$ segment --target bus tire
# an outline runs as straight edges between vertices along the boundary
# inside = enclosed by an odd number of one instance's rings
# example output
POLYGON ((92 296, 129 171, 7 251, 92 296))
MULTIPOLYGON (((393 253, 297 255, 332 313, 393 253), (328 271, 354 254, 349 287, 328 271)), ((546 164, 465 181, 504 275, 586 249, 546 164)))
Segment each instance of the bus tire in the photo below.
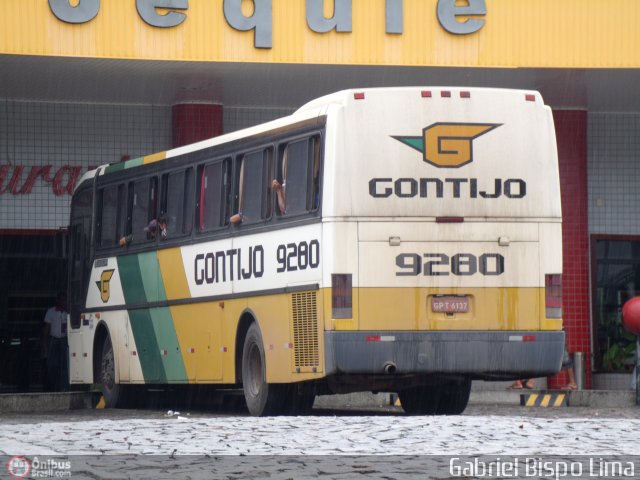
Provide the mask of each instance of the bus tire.
POLYGON ((412 415, 433 415, 437 413, 441 391, 439 386, 420 386, 399 391, 398 396, 402 407, 407 414, 412 415))
POLYGON ((242 378, 243 390, 248 410, 252 416, 262 416, 277 415, 283 413, 286 407, 289 385, 281 384, 270 384, 266 382, 266 364, 263 340, 258 325, 254 321, 249 328, 244 342, 242 356, 242 378))
POLYGON ((110 339, 110 335, 106 334, 101 350, 100 367, 98 381, 105 404, 105 408, 122 408, 125 404, 125 388, 116 382, 115 369, 115 357, 112 343, 110 339))
POLYGON ((469 400, 471 388, 471 382, 470 378, 466 378, 462 381, 444 386, 441 394, 440 399, 436 413, 440 415, 459 415, 465 410, 469 400))

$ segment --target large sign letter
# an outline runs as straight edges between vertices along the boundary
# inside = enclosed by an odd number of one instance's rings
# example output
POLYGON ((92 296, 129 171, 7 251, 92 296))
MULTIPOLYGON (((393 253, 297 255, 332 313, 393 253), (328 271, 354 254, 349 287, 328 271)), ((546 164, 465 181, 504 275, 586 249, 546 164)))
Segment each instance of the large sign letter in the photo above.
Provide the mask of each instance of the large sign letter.
POLYGON ((136 7, 139 15, 146 23, 152 26, 166 28, 178 26, 187 18, 185 13, 171 11, 164 14, 159 14, 156 8, 184 10, 188 10, 188 0, 136 0, 136 7))
POLYGON ((330 18, 325 18, 323 11, 323 0, 306 0, 307 18, 307 23, 310 29, 319 33, 326 33, 333 29, 339 32, 352 32, 352 0, 334 0, 334 15, 330 18))
POLYGON ((80 0, 76 6, 72 6, 70 2, 72 0, 49 0, 49 6, 54 15, 62 21, 75 24, 88 22, 97 16, 100 8, 100 0, 80 0))
POLYGON ((386 0, 386 33, 399 34, 403 34, 403 0, 386 0))
POLYGON ((241 10, 242 0, 224 0, 223 7, 225 19, 232 28, 242 31, 247 31, 255 29, 254 44, 255 48, 272 48, 272 0, 253 0, 254 8, 253 16, 248 17, 244 16, 241 10))
POLYGON ((456 6, 456 0, 438 0, 437 9, 437 16, 439 22, 444 29, 453 34, 469 34, 474 33, 481 29, 485 24, 485 20, 468 18, 462 22, 457 21, 456 17, 483 16, 487 14, 485 0, 467 0, 468 6, 456 6))

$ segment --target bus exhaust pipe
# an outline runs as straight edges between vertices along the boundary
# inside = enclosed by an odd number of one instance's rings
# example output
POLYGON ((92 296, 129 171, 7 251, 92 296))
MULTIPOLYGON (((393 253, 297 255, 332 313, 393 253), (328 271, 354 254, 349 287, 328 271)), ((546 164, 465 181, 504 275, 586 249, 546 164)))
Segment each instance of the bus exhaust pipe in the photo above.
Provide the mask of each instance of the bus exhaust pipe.
POLYGON ((389 362, 385 364, 383 368, 385 373, 388 374, 395 374, 397 369, 396 364, 392 362, 389 362))

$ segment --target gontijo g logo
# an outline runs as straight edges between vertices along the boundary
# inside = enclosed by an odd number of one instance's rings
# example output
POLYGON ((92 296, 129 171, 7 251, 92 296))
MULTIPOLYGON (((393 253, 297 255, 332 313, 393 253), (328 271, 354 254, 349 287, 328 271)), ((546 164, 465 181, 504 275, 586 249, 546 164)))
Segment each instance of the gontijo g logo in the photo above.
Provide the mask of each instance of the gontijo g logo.
POLYGON ((113 275, 115 270, 111 269, 112 270, 105 270, 101 273, 100 280, 96 282, 101 295, 101 300, 105 303, 107 303, 110 297, 110 281, 113 275))
POLYGON ((473 161, 473 154, 472 141, 482 135, 502 125, 500 124, 456 123, 450 123, 438 122, 424 128, 421 137, 392 136, 397 140, 423 153, 423 160, 437 167, 444 168, 458 168, 473 161))

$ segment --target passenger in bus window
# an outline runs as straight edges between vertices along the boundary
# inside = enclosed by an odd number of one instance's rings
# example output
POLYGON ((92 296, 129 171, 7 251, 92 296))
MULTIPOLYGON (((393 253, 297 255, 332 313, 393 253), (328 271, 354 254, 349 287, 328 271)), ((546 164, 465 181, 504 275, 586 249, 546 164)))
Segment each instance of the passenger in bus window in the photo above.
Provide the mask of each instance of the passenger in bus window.
POLYGON ((148 239, 155 239, 159 231, 161 240, 167 240, 167 224, 166 217, 162 216, 157 219, 152 219, 149 223, 144 229, 148 239))
POLYGON ((281 214, 285 214, 286 212, 285 190, 286 184, 286 180, 281 183, 276 179, 273 179, 272 184, 272 190, 276 193, 277 199, 278 208, 281 214))
POLYGON ((282 160, 282 168, 281 173, 283 178, 282 183, 277 179, 273 179, 271 189, 276 193, 278 209, 281 215, 286 214, 286 195, 285 191, 286 185, 286 173, 288 153, 288 145, 284 150, 282 160))
POLYGON ((119 242, 119 246, 122 247, 127 246, 132 240, 132 235, 130 234, 128 235, 126 235, 120 238, 119 242))
POLYGON ((241 162, 240 169, 237 186, 238 186, 237 202, 238 212, 229 218, 229 223, 232 225, 236 225, 240 224, 243 220, 243 216, 242 212, 244 203, 244 174, 245 162, 244 157, 241 162))

